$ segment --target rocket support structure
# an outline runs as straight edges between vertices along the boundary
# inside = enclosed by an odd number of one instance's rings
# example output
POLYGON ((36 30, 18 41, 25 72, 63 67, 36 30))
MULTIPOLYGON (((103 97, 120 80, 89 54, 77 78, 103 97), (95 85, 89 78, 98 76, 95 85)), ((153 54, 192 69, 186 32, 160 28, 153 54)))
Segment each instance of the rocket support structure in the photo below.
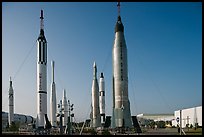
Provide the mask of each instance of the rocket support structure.
POLYGON ((68 121, 68 104, 66 94, 66 90, 64 89, 62 101, 62 107, 64 110, 64 115, 63 122, 63 126, 67 127, 66 126, 68 121))
POLYGON ((10 127, 13 121, 14 123, 14 94, 12 84, 11 78, 10 77, 10 81, 9 94, 9 110, 8 119, 9 125, 10 127))
POLYGON ((43 19, 43 10, 41 10, 41 18, 40 16, 41 21, 40 30, 40 34, 37 40, 37 123, 37 128, 40 129, 44 128, 45 124, 45 116, 47 113, 47 42, 44 34, 43 19))
POLYGON ((112 81, 113 93, 113 103, 112 122, 112 127, 115 128, 129 127, 130 129, 132 126, 132 122, 130 109, 130 105, 128 97, 128 73, 127 54, 127 49, 124 34, 124 27, 122 23, 120 15, 118 15, 118 17, 115 28, 115 37, 112 52, 112 57, 113 73, 113 77, 112 81))
POLYGON ((100 117, 99 102, 99 87, 97 77, 97 67, 95 62, 94 61, 93 68, 93 74, 92 89, 92 112, 91 112, 92 114, 91 119, 92 123, 92 127, 95 128, 99 127, 101 126, 100 117))
POLYGON ((57 123, 56 112, 57 114, 56 106, 57 108, 56 97, 56 89, 54 79, 54 61, 51 62, 52 72, 52 79, 51 88, 51 92, 50 96, 51 94, 50 99, 50 113, 51 123, 52 127, 56 127, 57 126, 56 121, 57 123))

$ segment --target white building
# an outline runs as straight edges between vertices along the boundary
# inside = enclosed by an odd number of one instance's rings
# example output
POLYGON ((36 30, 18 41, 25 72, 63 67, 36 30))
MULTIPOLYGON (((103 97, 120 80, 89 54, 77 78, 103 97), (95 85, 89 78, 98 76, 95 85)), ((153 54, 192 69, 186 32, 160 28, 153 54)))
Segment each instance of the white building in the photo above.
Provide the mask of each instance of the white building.
MULTIPOLYGON (((34 123, 35 119, 34 117, 33 119, 33 117, 29 115, 19 114, 14 114, 14 122, 18 123, 18 121, 21 125, 26 124, 30 124, 34 123)), ((8 112, 6 112, 2 111, 2 130, 6 128, 8 124, 8 112)))
POLYGON ((174 117, 173 113, 171 114, 138 114, 137 117, 139 120, 141 118, 149 120, 160 121, 172 121, 170 120, 174 119, 174 117))
MULTIPOLYGON (((197 106, 199 107, 196 107, 184 109, 181 110, 182 127, 182 128, 186 127, 186 124, 189 124, 190 127, 191 123, 194 128, 195 126, 195 124, 198 123, 198 126, 202 126, 202 106, 197 106)), ((174 120, 172 122, 172 126, 177 126, 177 124, 180 125, 180 110, 176 110, 178 111, 174 111, 174 120)))
MULTIPOLYGON (((139 122, 141 126, 146 126, 151 123, 149 122, 153 120, 154 122, 159 121, 166 121, 164 122, 168 121, 172 121, 173 118, 174 120, 174 115, 173 113, 171 114, 138 114, 137 116, 138 122, 139 122)), ((169 126, 171 125, 167 125, 165 126, 169 126)))

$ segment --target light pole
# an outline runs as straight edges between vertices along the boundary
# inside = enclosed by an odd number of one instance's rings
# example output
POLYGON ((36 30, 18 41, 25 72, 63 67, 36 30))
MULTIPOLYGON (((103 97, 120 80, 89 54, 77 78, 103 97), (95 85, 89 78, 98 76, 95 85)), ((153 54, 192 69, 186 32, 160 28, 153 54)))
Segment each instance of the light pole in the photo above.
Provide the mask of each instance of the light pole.
POLYGON ((180 135, 182 135, 182 110, 180 110, 180 135))

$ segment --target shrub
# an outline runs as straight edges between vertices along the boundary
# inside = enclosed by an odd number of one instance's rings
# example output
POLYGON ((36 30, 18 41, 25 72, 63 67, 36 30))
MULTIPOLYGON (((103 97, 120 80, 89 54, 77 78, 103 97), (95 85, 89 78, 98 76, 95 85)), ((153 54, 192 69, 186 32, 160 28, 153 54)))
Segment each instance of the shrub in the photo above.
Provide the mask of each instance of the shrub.
POLYGON ((102 135, 111 135, 111 134, 107 129, 103 131, 102 130, 102 135))

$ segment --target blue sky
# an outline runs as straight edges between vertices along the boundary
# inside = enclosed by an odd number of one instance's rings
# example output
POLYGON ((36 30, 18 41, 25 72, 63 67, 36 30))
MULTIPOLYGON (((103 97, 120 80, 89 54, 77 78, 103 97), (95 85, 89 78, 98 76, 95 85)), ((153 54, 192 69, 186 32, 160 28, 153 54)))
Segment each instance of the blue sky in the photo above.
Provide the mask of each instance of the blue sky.
MULTIPOLYGON (((2 111, 8 112, 8 100, 9 78, 11 75, 13 81, 15 109, 15 113, 27 114, 36 117, 37 113, 36 73, 37 69, 37 48, 36 41, 38 37, 40 29, 40 10, 44 9, 44 26, 45 34, 48 44, 47 86, 48 116, 50 111, 49 107, 51 77, 51 60, 55 60, 55 78, 57 93, 57 103, 62 97, 64 88, 67 92, 67 97, 74 106, 74 110, 76 121, 81 121, 88 118, 91 110, 91 90, 93 74, 93 62, 96 61, 98 72, 98 79, 101 72, 104 72, 106 95, 106 115, 111 115, 112 109, 112 49, 114 38, 114 30, 118 14, 117 9, 116 2, 50 2, 46 3, 28 2, 2 2, 2 111)), ((132 115, 136 115, 142 113, 173 113, 177 110, 202 105, 202 2, 121 2, 121 15, 128 52, 128 66, 129 94, 130 106, 132 115)))

